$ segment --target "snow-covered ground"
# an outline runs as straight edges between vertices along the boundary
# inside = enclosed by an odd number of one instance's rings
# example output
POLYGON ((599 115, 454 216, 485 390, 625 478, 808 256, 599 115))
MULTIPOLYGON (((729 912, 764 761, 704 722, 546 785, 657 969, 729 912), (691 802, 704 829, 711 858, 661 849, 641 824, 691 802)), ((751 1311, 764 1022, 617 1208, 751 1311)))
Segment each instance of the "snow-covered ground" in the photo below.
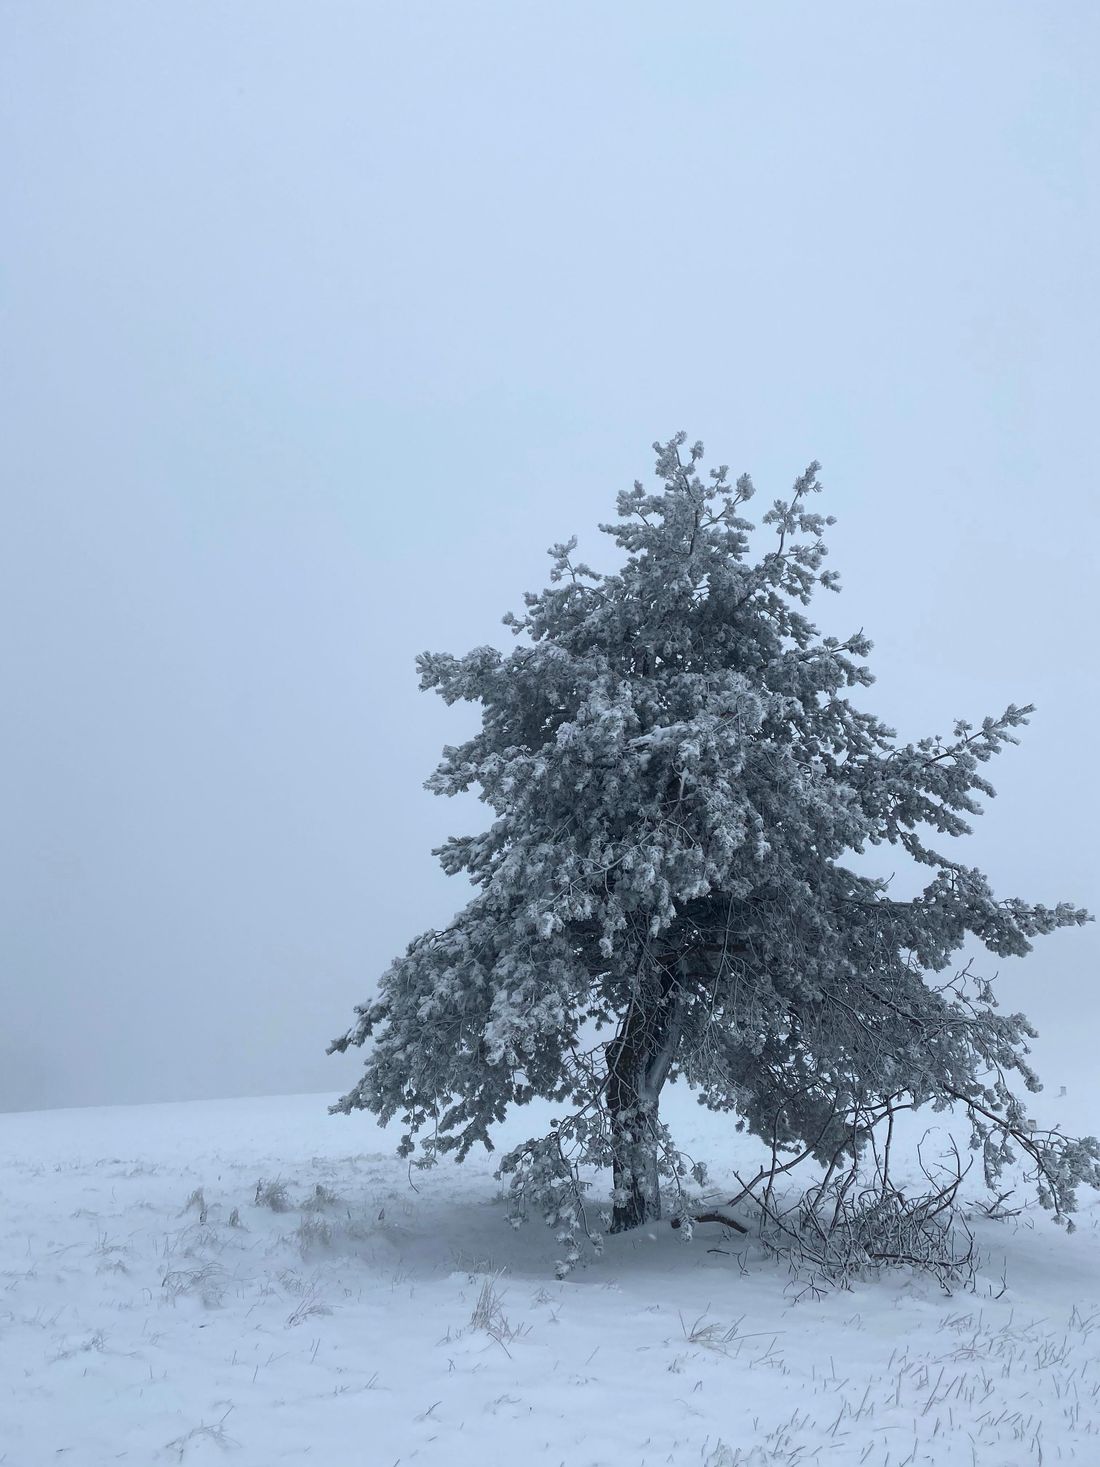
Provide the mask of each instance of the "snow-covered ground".
MULTIPOLYGON (((945 1295, 931 1280, 897 1275, 797 1303, 785 1272, 748 1245, 707 1226, 687 1245, 669 1227, 609 1240, 603 1259, 559 1282, 553 1277, 554 1239, 540 1223, 512 1231, 487 1157, 411 1175, 393 1153, 396 1137, 363 1117, 328 1117, 323 1095, 0 1116, 0 1462, 5 1467, 97 1467, 101 1464, 314 1462, 329 1467, 471 1467, 497 1463, 579 1467, 732 1467, 736 1464, 865 1464, 869 1467, 1100 1463, 1100 1214, 1090 1193, 1069 1238, 1037 1213, 975 1228, 986 1259, 975 1291, 945 1295)), ((725 1123, 675 1092, 665 1108, 680 1145, 715 1159, 725 1123)), ((747 1167, 757 1158, 753 1143, 733 1137, 732 1164, 747 1167)), ((546 1117, 519 1115, 507 1135, 528 1136, 546 1117)))

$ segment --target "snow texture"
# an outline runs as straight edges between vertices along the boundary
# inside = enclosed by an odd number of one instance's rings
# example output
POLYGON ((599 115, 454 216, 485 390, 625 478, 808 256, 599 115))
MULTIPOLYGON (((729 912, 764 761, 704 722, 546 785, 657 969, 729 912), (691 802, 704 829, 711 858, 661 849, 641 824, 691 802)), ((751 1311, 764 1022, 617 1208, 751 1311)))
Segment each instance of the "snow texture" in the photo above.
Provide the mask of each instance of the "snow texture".
MULTIPOLYGON (((245 1467, 314 1462, 329 1467, 478 1467, 491 1462, 576 1467, 760 1467, 770 1464, 995 1467, 1100 1460, 1100 1242, 1095 1198, 1083 1198, 1079 1231, 1069 1238, 1032 1204, 1009 1222, 973 1222, 985 1260, 974 1291, 946 1295, 928 1279, 897 1273, 817 1298, 805 1296, 748 1240, 700 1226, 688 1245, 665 1223, 608 1239, 603 1258, 557 1282, 551 1234, 510 1228, 489 1157, 412 1173, 371 1119, 329 1118, 322 1095, 0 1116, 0 1462, 5 1467, 223 1462, 245 1467)), ((668 1115, 686 1144, 749 1170, 760 1146, 673 1084, 665 1094, 668 1115)), ((526 1114, 493 1133, 500 1145, 514 1144, 533 1120, 526 1114)), ((536 1102, 534 1122, 548 1125, 550 1109, 536 1102)))

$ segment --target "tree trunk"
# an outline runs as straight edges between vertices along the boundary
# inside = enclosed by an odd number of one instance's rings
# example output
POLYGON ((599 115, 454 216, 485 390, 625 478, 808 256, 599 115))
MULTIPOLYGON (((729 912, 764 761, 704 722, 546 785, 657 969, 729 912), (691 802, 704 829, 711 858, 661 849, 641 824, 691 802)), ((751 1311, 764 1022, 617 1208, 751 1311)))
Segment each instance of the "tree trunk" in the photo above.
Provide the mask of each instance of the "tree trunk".
POLYGON ((680 1039, 680 1001, 674 975, 664 970, 646 985, 632 1003, 609 1050, 608 1101, 612 1130, 614 1201, 610 1232, 624 1232, 661 1217, 658 1160, 658 1110, 660 1093, 680 1039))

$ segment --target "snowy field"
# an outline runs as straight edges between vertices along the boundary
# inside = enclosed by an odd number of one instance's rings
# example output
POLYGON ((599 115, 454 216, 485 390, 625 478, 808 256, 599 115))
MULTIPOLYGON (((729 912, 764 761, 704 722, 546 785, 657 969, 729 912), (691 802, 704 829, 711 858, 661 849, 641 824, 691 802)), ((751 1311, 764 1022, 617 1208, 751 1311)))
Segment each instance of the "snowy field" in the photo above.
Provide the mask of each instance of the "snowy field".
MULTIPOLYGON (((392 1153, 397 1138, 363 1118, 328 1117, 324 1095, 0 1116, 0 1462, 5 1467, 95 1467, 109 1463, 323 1464, 327 1467, 474 1467, 536 1463, 557 1467, 733 1467, 737 1464, 865 1464, 869 1467, 1100 1463, 1100 1210, 1086 1193, 1076 1235, 1067 1237, 1031 1207, 1020 1219, 974 1225, 985 1259, 975 1290, 947 1295, 931 1280, 897 1274, 821 1298, 796 1298, 786 1272, 746 1243, 708 1225, 687 1245, 669 1228, 609 1240, 604 1258, 559 1283, 553 1276, 554 1241, 543 1225, 511 1230, 488 1157, 413 1175, 392 1153)), ((722 1124, 675 1091, 664 1108, 684 1149, 715 1158, 722 1124)), ((755 1144, 735 1137, 733 1165, 758 1161, 755 1144)), ((507 1134, 526 1137, 546 1116, 521 1115, 507 1134)))

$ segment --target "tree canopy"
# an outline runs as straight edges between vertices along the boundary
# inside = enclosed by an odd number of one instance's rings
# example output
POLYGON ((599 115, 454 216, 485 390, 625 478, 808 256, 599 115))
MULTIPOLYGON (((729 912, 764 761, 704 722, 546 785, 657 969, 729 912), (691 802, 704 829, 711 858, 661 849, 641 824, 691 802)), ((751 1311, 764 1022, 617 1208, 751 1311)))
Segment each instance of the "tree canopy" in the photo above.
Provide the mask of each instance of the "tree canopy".
POLYGON ((512 1107, 545 1096, 562 1108, 553 1128, 502 1159, 521 1214, 534 1203, 561 1229, 569 1263, 577 1257, 577 1229, 597 1233, 584 1208, 591 1166, 612 1169, 611 1230, 625 1230, 660 1214, 662 1188, 681 1212, 685 1163, 657 1113, 662 1085, 681 1076, 707 1105, 777 1148, 828 1159, 867 1141, 869 1117, 897 1104, 965 1107, 990 1180, 1021 1145, 1035 1163, 1042 1197, 1060 1216, 1072 1211, 1076 1184, 1100 1179, 1096 1142, 1035 1141, 1010 1079, 1040 1088, 1027 1060, 1028 1020, 996 1009, 990 986, 951 965, 970 938, 1001 958, 1028 953, 1033 938, 1089 919, 1080 907, 995 897, 986 876, 947 853, 993 791, 984 770, 1032 712, 1024 706, 909 744, 852 698, 871 684, 866 636, 823 636, 805 611, 817 589, 838 590, 822 536, 831 520, 810 509, 820 487, 816 462, 761 517, 769 546, 754 556, 750 478, 702 468, 703 448, 680 435, 655 446, 658 486, 619 493, 617 523, 600 525, 624 554, 618 571, 602 575, 575 559, 576 539, 553 547, 549 586, 505 618, 518 645, 419 656, 420 687, 482 706, 481 728, 466 743, 448 748, 426 787, 444 795, 477 788, 493 814, 487 830, 450 839, 437 853, 446 873, 465 872, 477 891, 448 927, 415 938, 333 1049, 373 1041, 361 1079, 334 1109, 364 1108, 404 1124, 404 1153, 466 1155, 512 1107), (877 846, 898 846, 927 874, 919 894, 902 900, 852 858, 877 846))

